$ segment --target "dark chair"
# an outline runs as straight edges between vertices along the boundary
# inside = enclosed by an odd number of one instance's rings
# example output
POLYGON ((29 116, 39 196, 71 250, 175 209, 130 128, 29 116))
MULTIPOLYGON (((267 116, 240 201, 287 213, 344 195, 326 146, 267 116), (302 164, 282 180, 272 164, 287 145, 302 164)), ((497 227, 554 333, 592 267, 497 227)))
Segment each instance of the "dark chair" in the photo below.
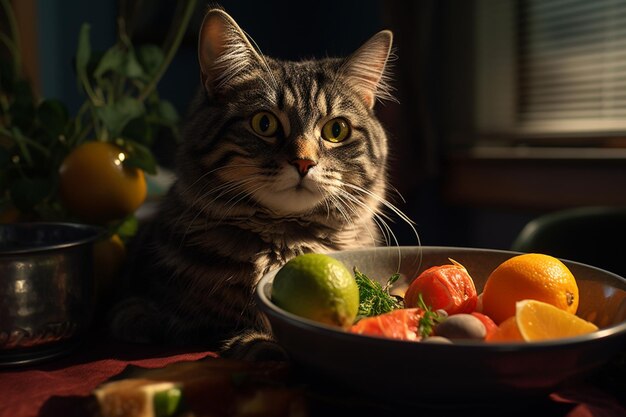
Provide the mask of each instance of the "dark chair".
POLYGON ((582 207, 563 210, 543 215, 529 222, 522 230, 513 243, 511 249, 515 251, 543 253, 564 259, 575 261, 587 264, 613 272, 626 278, 626 208, 608 207, 582 207))

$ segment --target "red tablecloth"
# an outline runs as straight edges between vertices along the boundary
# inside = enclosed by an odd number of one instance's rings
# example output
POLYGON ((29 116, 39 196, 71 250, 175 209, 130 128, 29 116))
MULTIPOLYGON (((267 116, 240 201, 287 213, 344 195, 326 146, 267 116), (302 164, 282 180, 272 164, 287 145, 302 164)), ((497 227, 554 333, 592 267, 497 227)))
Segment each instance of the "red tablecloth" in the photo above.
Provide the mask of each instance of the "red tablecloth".
POLYGON ((188 349, 174 349, 170 347, 158 347, 116 343, 109 340, 102 341, 92 336, 67 355, 44 363, 16 368, 0 370, 0 417, 33 417, 38 416, 43 405, 53 397, 66 397, 87 396, 100 384, 123 371, 129 364, 147 368, 158 368, 179 361, 197 360, 209 356, 216 356, 214 353, 200 350, 188 349))
MULTIPOLYGON (((170 347, 155 347, 121 344, 90 337, 71 354, 45 363, 18 368, 0 370, 0 417, 34 417, 67 416, 54 400, 60 400, 88 396, 95 387, 121 372, 129 365, 133 365, 148 368, 158 368, 175 362, 193 360, 210 357, 217 357, 214 353, 197 349, 174 349, 170 347)), ((615 397, 588 385, 579 385, 552 395, 536 407, 522 404, 511 404, 504 409, 430 410, 418 414, 427 416, 470 415, 493 416, 549 415, 556 417, 626 417, 626 410, 615 397)), ((388 408, 377 409, 366 406, 357 406, 360 415, 384 415, 388 408)), ((330 415, 328 404, 320 407, 313 405, 311 415, 330 415)), ((345 409, 336 415, 347 415, 345 409)), ((348 409, 354 411, 355 407, 350 405, 348 409)))

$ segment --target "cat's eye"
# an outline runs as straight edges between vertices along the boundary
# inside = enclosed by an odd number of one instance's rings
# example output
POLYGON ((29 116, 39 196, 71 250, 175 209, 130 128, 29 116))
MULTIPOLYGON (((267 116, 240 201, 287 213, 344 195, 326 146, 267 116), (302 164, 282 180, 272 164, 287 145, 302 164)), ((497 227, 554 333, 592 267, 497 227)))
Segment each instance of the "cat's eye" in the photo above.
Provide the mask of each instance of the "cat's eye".
POLYGON ((325 123, 322 129, 322 137, 323 139, 333 143, 338 143, 343 141, 347 139, 350 135, 351 131, 350 127, 348 123, 345 119, 341 118, 334 118, 325 123))
POLYGON ((254 132, 262 136, 267 137, 271 137, 275 135, 279 127, 279 123, 275 115, 266 111, 262 111, 257 113, 252 117, 251 122, 251 126, 254 132))

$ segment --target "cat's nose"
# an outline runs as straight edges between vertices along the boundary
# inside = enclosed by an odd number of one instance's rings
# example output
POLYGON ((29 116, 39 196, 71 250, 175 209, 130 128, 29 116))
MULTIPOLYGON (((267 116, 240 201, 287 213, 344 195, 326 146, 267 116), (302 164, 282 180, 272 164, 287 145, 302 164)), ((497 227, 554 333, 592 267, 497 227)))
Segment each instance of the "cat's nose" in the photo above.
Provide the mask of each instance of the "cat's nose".
POLYGON ((301 177, 304 177, 309 171, 309 170, 317 164, 316 162, 310 159, 295 159, 290 161, 290 164, 294 166, 297 170, 301 177))

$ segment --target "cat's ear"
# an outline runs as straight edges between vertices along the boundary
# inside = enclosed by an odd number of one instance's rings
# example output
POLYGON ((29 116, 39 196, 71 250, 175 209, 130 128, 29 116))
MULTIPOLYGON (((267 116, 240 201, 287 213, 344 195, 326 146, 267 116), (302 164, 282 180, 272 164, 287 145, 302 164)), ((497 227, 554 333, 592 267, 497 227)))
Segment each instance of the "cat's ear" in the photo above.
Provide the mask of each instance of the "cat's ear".
POLYGON ((211 94, 221 89, 236 77, 241 75, 252 68, 259 66, 262 59, 251 44, 245 34, 233 19, 227 13, 220 9, 213 9, 208 11, 203 20, 199 34, 198 49, 198 55, 201 71, 201 80, 203 85, 211 94))
POLYGON ((392 32, 388 30, 383 30, 373 36, 364 44, 351 55, 347 59, 343 66, 341 71, 343 76, 352 84, 359 93, 369 108, 373 108, 377 99, 386 100, 394 100, 391 91, 391 87, 388 83, 388 73, 393 36, 392 32))

